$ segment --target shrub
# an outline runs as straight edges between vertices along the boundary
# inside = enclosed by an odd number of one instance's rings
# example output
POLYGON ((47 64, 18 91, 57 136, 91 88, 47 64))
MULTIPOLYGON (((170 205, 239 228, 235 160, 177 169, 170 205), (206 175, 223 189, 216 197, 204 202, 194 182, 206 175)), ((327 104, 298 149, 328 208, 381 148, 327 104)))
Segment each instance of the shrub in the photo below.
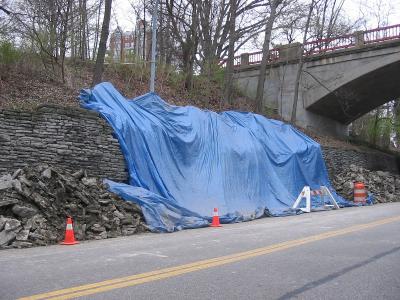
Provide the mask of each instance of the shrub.
POLYGON ((20 52, 12 43, 8 42, 0 42, 0 65, 5 66, 10 66, 16 64, 19 60, 21 56, 20 52))

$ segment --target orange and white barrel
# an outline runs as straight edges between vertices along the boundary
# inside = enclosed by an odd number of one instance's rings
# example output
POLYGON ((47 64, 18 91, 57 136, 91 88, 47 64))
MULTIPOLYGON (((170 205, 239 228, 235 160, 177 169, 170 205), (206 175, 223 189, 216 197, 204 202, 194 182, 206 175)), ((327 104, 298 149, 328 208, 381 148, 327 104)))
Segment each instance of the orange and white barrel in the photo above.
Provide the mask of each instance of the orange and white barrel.
POLYGON ((366 189, 363 183, 361 182, 358 182, 354 183, 354 202, 357 203, 365 204, 366 203, 367 193, 366 189))

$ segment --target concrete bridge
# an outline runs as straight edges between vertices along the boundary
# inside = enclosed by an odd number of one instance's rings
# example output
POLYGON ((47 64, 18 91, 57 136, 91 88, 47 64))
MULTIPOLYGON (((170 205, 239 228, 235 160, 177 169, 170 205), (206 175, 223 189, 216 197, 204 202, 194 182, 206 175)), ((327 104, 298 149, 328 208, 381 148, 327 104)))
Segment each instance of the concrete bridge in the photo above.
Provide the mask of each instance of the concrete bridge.
MULTIPOLYGON (((268 109, 273 109, 285 120, 290 120, 294 94, 294 84, 300 55, 304 56, 305 62, 301 78, 297 116, 297 124, 305 128, 320 132, 342 136, 347 134, 349 124, 364 114, 379 106, 400 96, 400 24, 392 26, 354 33, 350 35, 309 42, 303 46, 305 52, 301 53, 302 45, 298 43, 281 46, 270 51, 269 64, 267 70, 264 94, 264 106, 268 109)), ((262 52, 256 52, 235 57, 235 79, 238 87, 243 93, 251 98, 255 98, 259 71, 262 52)))

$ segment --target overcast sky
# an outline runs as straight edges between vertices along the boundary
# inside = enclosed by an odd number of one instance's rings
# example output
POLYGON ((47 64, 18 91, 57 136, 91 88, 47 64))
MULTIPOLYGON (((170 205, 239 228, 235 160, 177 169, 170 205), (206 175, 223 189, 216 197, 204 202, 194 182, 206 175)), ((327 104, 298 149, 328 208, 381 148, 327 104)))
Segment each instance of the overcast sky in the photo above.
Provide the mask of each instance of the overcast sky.
MULTIPOLYGON (((371 6, 379 2, 384 3, 377 7, 380 11, 387 11, 389 8, 392 13, 389 20, 389 24, 396 24, 400 23, 400 0, 357 0, 345 0, 344 11, 350 18, 357 19, 360 17, 360 1, 365 3, 369 3, 371 6)), ((116 1, 113 1, 113 9, 112 30, 117 26, 117 18, 118 20, 118 25, 122 27, 125 30, 132 30, 134 27, 136 17, 132 8, 131 7, 130 2, 134 2, 135 0, 120 0, 116 1)), ((373 28, 376 27, 376 23, 372 17, 369 26, 373 28)))
MULTIPOLYGON (((389 11, 391 12, 389 18, 388 25, 400 24, 400 0, 346 0, 343 9, 345 15, 354 20, 360 19, 361 16, 360 7, 362 7, 362 3, 367 3, 368 6, 377 7, 378 11, 381 15, 385 15, 389 11)), ((111 25, 111 30, 114 30, 118 25, 123 28, 124 31, 128 31, 133 30, 135 26, 136 18, 134 11, 129 2, 140 1, 144 0, 119 0, 117 1, 113 1, 113 7, 111 25)), ((262 46, 262 35, 255 41, 246 43, 238 50, 237 54, 258 51, 262 46)), ((369 19, 369 22, 359 30, 372 29, 378 27, 377 16, 364 16, 369 19)), ((278 39, 273 41, 273 44, 286 43, 278 39)), ((364 6, 364 11, 369 11, 364 6)))

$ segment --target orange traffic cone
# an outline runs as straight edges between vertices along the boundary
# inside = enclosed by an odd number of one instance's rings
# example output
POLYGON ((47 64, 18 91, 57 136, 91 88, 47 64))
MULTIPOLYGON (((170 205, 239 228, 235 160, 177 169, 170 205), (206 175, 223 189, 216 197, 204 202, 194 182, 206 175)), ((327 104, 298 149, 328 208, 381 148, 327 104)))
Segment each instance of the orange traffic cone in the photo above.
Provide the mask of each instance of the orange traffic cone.
POLYGON ((212 224, 209 226, 214 227, 222 227, 220 223, 218 212, 218 209, 216 208, 214 208, 213 216, 212 220, 212 224))
POLYGON ((75 240, 73 228, 72 223, 72 219, 73 218, 69 217, 67 218, 67 222, 65 234, 65 238, 63 242, 60 244, 67 245, 71 245, 78 244, 79 242, 75 240))

